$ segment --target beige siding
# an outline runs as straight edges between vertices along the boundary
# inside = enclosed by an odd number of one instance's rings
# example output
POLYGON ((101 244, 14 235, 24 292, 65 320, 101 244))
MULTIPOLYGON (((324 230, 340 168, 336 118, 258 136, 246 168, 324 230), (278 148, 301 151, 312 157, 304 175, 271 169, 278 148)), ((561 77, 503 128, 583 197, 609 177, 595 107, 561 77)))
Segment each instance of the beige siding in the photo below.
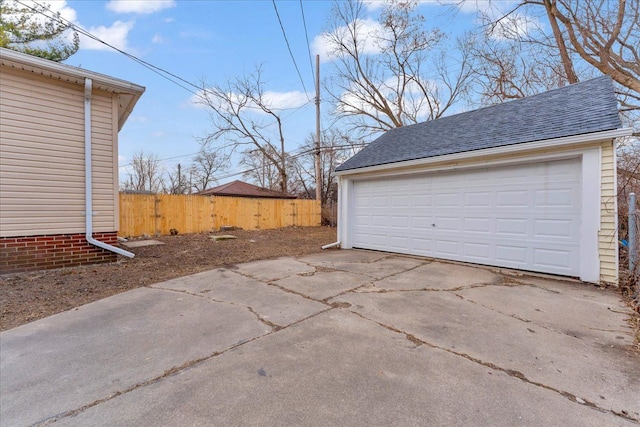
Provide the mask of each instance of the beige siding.
POLYGON ((618 280, 618 241, 617 230, 615 174, 616 168, 615 164, 614 145, 613 141, 602 144, 601 169, 601 223, 599 235, 599 249, 600 259, 601 281, 609 283, 617 284, 618 280))
MULTIPOLYGON (((83 232, 85 227, 84 180, 84 87, 43 77, 26 72, 2 67, 0 85, 0 237, 30 235, 73 233, 83 232)), ((117 191, 114 165, 117 160, 112 149, 115 142, 114 129, 113 98, 111 94, 94 90, 92 119, 93 123, 94 203, 94 231, 116 231, 116 219, 114 198, 117 191)))

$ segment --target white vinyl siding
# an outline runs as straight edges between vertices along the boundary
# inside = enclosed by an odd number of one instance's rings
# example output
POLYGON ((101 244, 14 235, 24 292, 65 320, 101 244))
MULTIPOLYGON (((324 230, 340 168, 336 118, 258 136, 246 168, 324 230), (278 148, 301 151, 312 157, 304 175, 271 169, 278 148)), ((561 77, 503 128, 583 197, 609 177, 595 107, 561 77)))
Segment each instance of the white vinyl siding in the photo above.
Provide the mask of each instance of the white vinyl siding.
MULTIPOLYGON (((0 85, 0 237, 49 234, 78 233, 85 230, 84 178, 84 90, 82 86, 43 77, 2 66, 0 85)), ((115 143, 113 106, 114 98, 110 93, 94 90, 92 101, 94 105, 92 116, 93 123, 94 201, 94 231, 116 231, 114 196, 116 192, 113 147, 115 143)))
POLYGON ((616 198, 616 185, 615 180, 616 172, 614 146, 613 141, 602 144, 601 167, 601 219, 599 237, 599 248, 601 275, 601 281, 609 283, 617 283, 618 279, 618 267, 617 269, 618 251, 617 219, 616 214, 617 207, 616 198))

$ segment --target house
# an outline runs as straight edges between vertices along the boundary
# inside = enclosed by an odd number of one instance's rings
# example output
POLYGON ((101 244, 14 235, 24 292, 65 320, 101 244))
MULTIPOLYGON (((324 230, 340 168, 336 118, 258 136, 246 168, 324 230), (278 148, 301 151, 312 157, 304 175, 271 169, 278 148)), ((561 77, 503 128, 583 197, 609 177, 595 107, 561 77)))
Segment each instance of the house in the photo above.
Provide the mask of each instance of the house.
POLYGON ((118 133, 145 89, 141 86, 101 74, 0 48, 0 272, 5 273, 113 261, 118 254, 130 256, 134 255, 117 247, 118 213, 118 133))
POLYGON ((608 77, 601 77, 526 98, 388 131, 336 169, 339 180, 338 238, 342 248, 363 248, 575 277, 591 282, 618 283, 615 137, 631 135, 631 129, 622 129, 612 82, 608 77))
POLYGON ((296 196, 279 191, 256 186, 254 185, 237 180, 209 189, 204 190, 198 193, 198 195, 215 196, 241 197, 256 198, 287 199, 296 199, 296 196))

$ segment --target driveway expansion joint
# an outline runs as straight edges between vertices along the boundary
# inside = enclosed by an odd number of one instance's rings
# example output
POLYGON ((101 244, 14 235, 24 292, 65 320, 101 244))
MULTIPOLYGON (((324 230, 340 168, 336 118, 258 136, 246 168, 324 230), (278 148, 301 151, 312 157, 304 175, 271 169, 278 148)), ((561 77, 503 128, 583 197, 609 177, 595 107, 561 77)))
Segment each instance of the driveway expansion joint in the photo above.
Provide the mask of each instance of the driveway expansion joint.
POLYGON ((456 356, 461 357, 469 361, 494 370, 502 372, 510 376, 533 386, 542 388, 556 393, 575 403, 588 407, 602 413, 612 414, 630 421, 638 423, 640 420, 631 416, 628 411, 624 411, 619 412, 612 409, 603 408, 585 398, 581 398, 569 392, 561 390, 539 382, 528 379, 524 374, 516 370, 502 367, 490 362, 487 362, 473 356, 431 343, 421 339, 410 333, 397 328, 375 320, 355 311, 348 310, 353 314, 363 319, 395 333, 401 334, 409 341, 417 347, 424 345, 431 348, 447 352, 456 356))

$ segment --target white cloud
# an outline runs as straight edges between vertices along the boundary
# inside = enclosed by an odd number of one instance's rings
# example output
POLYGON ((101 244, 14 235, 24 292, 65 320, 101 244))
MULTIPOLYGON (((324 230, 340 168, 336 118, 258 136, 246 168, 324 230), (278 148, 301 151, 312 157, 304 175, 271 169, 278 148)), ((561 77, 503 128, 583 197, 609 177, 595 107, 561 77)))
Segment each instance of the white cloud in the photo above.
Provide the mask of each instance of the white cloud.
MULTIPOLYGON (((263 94, 263 100, 265 105, 269 108, 277 111, 281 110, 297 108, 302 106, 309 102, 313 95, 298 91, 281 92, 269 91, 265 91, 263 94)), ((190 99, 190 104, 198 108, 207 108, 202 103, 203 96, 200 90, 197 95, 193 95, 190 99)), ((251 111, 259 114, 263 113, 262 111, 255 103, 249 102, 246 107, 252 110, 251 111)), ((234 103, 239 103, 244 100, 243 96, 236 94, 231 94, 230 98, 232 99, 234 103)))
POLYGON ((152 43, 156 43, 157 44, 162 43, 164 42, 164 38, 159 34, 155 34, 152 39, 152 43))
MULTIPOLYGON (((122 50, 128 50, 128 43, 127 39, 129 31, 133 28, 134 23, 132 22, 115 21, 110 27, 100 26, 85 29, 98 38, 122 50)), ((110 50, 109 47, 99 42, 85 36, 81 36, 81 48, 91 50, 110 50)))
MULTIPOLYGON (((29 8, 37 7, 41 5, 47 7, 52 13, 60 13, 61 17, 69 21, 75 21, 77 16, 76 11, 72 8, 68 6, 66 1, 62 0, 50 0, 44 3, 39 1, 38 2, 30 0, 21 0, 21 4, 14 1, 8 1, 8 7, 21 9, 26 7, 29 8)), ((44 15, 36 14, 32 17, 35 21, 43 23, 49 21, 44 15)))
MULTIPOLYGON (((445 6, 455 6, 462 13, 474 14, 479 12, 488 13, 497 9, 498 8, 497 3, 501 7, 508 6, 515 1, 511 0, 502 0, 498 2, 494 0, 437 0, 437 4, 445 6)), ((436 0, 424 0, 420 3, 436 3, 436 0)))
POLYGON ((499 40, 503 40, 512 39, 524 36, 539 28, 541 24, 537 18, 517 13, 513 13, 497 22, 496 26, 489 30, 488 31, 488 35, 492 38, 499 40))
MULTIPOLYGON (((487 11, 496 7, 495 3, 500 3, 502 7, 506 4, 514 3, 514 0, 501 0, 498 2, 494 0, 418 0, 418 4, 425 4, 439 6, 445 6, 449 7, 454 6, 463 13, 467 13, 471 14, 480 11, 487 11)), ((408 0, 362 0, 367 10, 373 12, 382 9, 382 7, 389 3, 398 3, 405 2, 408 0)))
POLYGON ((311 97, 310 94, 298 91, 281 92, 265 91, 264 96, 265 104, 271 108, 276 110, 285 109, 296 108, 301 106, 308 102, 311 97))
POLYGON ((106 5, 106 9, 117 13, 125 13, 148 14, 154 13, 166 9, 174 7, 176 4, 174 0, 112 0, 106 5))
POLYGON ((363 0, 363 2, 362 2, 369 11, 373 11, 381 8, 385 5, 386 1, 384 0, 363 0))
MULTIPOLYGON (((385 30, 380 23, 372 19, 356 20, 351 26, 355 25, 356 37, 362 43, 359 47, 360 52, 364 54, 374 54, 380 52, 381 47, 377 41, 377 37, 385 30)), ((346 44, 349 42, 351 29, 345 26, 341 26, 332 33, 323 33, 315 37, 311 47, 314 54, 318 54, 323 62, 335 59, 336 55, 334 44, 334 40, 344 40, 346 44)))
MULTIPOLYGON (((411 114, 415 114, 419 120, 425 120, 429 118, 432 112, 431 108, 440 109, 439 101, 434 97, 429 96, 431 102, 426 102, 424 91, 423 91, 416 81, 410 81, 404 89, 404 96, 402 99, 402 111, 411 114)), ((346 91, 341 96, 341 105, 338 110, 352 113, 362 111, 374 116, 379 116, 382 114, 372 106, 368 95, 356 88, 356 85, 351 85, 354 87, 353 91, 346 91)), ((396 115, 400 110, 399 100, 397 96, 397 88, 399 85, 399 78, 396 76, 387 79, 378 86, 380 92, 396 115)), ((434 94, 437 90, 437 82, 429 80, 422 80, 421 85, 426 88, 427 93, 434 94)))

